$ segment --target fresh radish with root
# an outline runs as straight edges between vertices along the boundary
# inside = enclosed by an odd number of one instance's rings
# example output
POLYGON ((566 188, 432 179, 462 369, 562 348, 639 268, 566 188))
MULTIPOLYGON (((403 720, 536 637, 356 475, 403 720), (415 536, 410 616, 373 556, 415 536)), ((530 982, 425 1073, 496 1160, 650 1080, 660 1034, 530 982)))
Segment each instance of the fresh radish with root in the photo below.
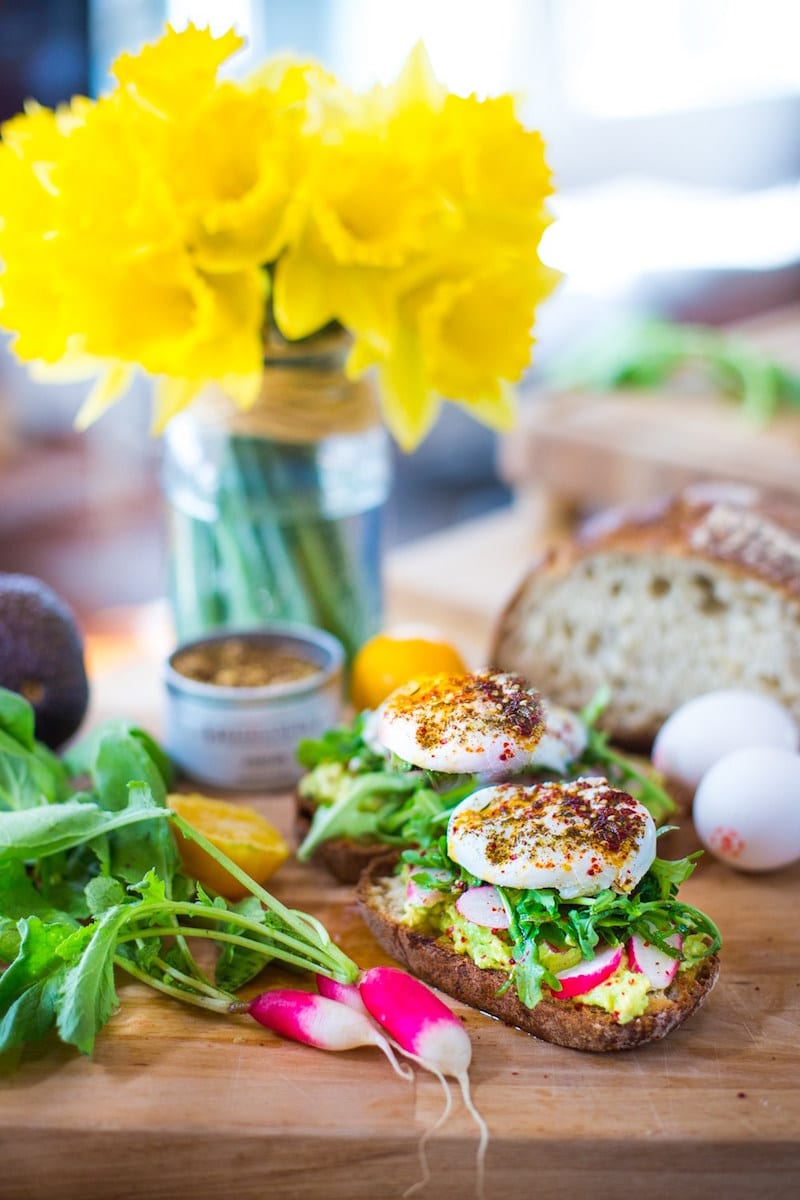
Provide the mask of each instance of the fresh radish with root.
POLYGON ((469 888, 459 896, 455 906, 458 912, 467 920, 476 925, 493 929, 507 929, 510 924, 510 918, 497 888, 492 885, 482 885, 469 888))
POLYGON ((610 977, 618 969, 622 956, 622 946, 602 948, 591 960, 585 960, 556 974, 561 986, 560 990, 551 992, 554 998, 564 999, 583 995, 610 977))
MULTIPOLYGON (((679 963, 679 954, 673 957, 638 935, 632 935, 627 944, 626 949, 631 970, 644 974, 654 989, 665 989, 675 976, 679 963)), ((682 937, 678 932, 663 940, 679 953, 682 946, 682 937)))
POLYGON ((486 1123, 475 1107, 470 1092, 468 1073, 472 1055, 472 1045, 464 1026, 448 1007, 426 985, 398 968, 379 966, 363 972, 358 985, 365 1007, 401 1050, 421 1066, 437 1075, 447 1096, 444 1111, 420 1141, 420 1155, 424 1178, 404 1194, 409 1195, 426 1184, 430 1177, 425 1156, 425 1143, 447 1118, 452 1108, 451 1092, 445 1076, 452 1076, 459 1083, 465 1106, 478 1127, 480 1135, 477 1156, 477 1195, 483 1196, 483 1168, 488 1137, 486 1123))
POLYGON ((328 976, 317 974, 315 978, 319 994, 326 998, 340 1003, 370 1018, 357 985, 341 983, 328 976))
POLYGON ((408 1074, 400 1064, 386 1038, 382 1036, 368 1016, 343 1003, 314 993, 290 989, 276 989, 262 993, 247 1004, 231 1006, 233 1011, 246 1011, 263 1026, 287 1038, 325 1050, 340 1051, 371 1045, 377 1046, 387 1057, 396 1073, 407 1080, 408 1074))

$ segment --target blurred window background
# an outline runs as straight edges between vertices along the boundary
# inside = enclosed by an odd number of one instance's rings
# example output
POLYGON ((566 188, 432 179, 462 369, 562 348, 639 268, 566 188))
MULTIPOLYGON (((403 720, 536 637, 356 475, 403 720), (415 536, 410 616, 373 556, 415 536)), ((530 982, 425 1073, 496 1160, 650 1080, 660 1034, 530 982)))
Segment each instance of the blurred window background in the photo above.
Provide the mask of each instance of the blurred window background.
MULTIPOLYGON (((543 309, 538 323, 536 357, 524 390, 534 397, 540 370, 578 339, 629 312, 720 324, 800 301, 800 6, 795 0, 408 0, 22 0, 0 3, 0 115, 7 119, 29 97, 51 106, 78 91, 103 92, 113 57, 158 36, 166 20, 180 28, 190 21, 221 31, 232 23, 249 41, 236 69, 245 72, 270 53, 286 49, 318 58, 355 88, 393 77, 416 40, 424 39, 438 77, 455 92, 517 92, 525 120, 544 132, 557 182, 554 223, 542 250, 548 262, 565 272, 565 283, 543 309)), ((147 381, 85 436, 70 430, 84 388, 37 385, 0 345, 0 569, 31 570, 59 586, 77 607, 134 602, 160 594, 164 586, 158 479, 159 443, 149 438, 147 381)), ((387 541, 395 544, 511 501, 510 491, 498 477, 494 436, 451 407, 413 457, 396 456, 396 482, 387 519, 387 541)))

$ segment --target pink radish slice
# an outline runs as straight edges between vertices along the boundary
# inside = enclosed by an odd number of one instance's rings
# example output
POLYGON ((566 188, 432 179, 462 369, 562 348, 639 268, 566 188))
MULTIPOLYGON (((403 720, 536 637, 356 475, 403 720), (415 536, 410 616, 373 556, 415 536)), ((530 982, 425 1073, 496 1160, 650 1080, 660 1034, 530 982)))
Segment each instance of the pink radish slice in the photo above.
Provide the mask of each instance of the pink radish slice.
POLYGON ((495 929, 507 929, 510 923, 508 915, 499 893, 494 885, 484 885, 470 888, 460 895, 456 903, 456 909, 465 919, 479 926, 495 929))
MULTIPOLYGON (((677 972, 680 959, 670 957, 653 944, 637 935, 632 935, 626 946, 630 966, 633 971, 644 974, 654 989, 662 989, 668 986, 677 972)), ((665 939, 665 942, 679 951, 682 946, 682 937, 678 932, 665 939)))
POLYGON ((593 989, 613 974, 619 966, 622 956, 622 946, 604 948, 590 960, 584 960, 577 964, 558 973, 555 977, 561 982, 561 990, 552 992, 554 998, 563 999, 579 996, 593 989))
POLYGON ((416 877, 418 875, 427 874, 432 878, 446 881, 452 877, 445 871, 440 869, 434 869, 427 871, 423 869, 411 872, 408 878, 406 890, 406 897, 409 903, 422 907, 430 907, 443 899, 444 893, 434 888, 427 888, 418 883, 416 877))

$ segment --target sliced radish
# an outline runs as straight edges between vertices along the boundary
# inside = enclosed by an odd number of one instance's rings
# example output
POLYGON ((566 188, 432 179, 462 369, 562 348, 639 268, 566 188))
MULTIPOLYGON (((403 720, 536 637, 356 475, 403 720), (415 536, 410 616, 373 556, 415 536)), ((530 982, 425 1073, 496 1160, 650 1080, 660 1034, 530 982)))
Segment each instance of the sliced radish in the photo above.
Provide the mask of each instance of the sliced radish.
POLYGON ((554 998, 564 999, 581 995, 591 990, 607 979, 617 970, 622 958, 622 946, 608 947, 598 952, 591 960, 584 960, 577 964, 558 973, 556 977, 561 984, 561 990, 553 992, 554 998))
POLYGON ((460 895, 456 903, 456 909, 465 919, 477 925, 494 929, 504 929, 509 927, 509 917, 497 889, 492 885, 483 885, 470 888, 460 895))
POLYGON ((447 871, 440 869, 427 870, 423 869, 410 873, 406 888, 406 898, 409 903, 421 907, 429 907, 443 899, 445 893, 434 888, 427 888, 418 883, 416 877, 417 875, 426 874, 431 878, 446 882, 452 878, 447 871))
MULTIPOLYGON (((656 946, 637 935, 633 935, 629 940, 626 947, 630 966, 633 971, 644 974, 654 989, 663 989, 672 981, 678 969, 679 959, 670 957, 656 946)), ((678 932, 665 939, 668 944, 678 950, 682 948, 682 937, 678 932)))

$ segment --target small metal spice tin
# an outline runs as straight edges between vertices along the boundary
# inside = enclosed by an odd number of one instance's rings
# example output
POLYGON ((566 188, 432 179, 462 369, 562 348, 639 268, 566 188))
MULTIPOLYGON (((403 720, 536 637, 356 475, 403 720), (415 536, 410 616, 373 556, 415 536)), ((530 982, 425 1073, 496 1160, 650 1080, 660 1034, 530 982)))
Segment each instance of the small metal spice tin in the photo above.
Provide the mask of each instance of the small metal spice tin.
POLYGON ((295 783, 302 773, 295 756, 300 739, 319 736, 340 721, 343 697, 343 649, 336 637, 310 626, 281 624, 243 632, 228 630, 181 645, 170 655, 166 665, 166 749, 177 766, 195 781, 218 787, 240 790, 277 790, 295 783), (241 686, 202 681, 177 671, 174 663, 188 652, 219 649, 219 644, 235 641, 259 653, 270 650, 305 661, 313 670, 301 678, 255 686, 241 686))

